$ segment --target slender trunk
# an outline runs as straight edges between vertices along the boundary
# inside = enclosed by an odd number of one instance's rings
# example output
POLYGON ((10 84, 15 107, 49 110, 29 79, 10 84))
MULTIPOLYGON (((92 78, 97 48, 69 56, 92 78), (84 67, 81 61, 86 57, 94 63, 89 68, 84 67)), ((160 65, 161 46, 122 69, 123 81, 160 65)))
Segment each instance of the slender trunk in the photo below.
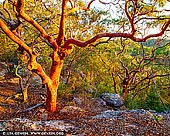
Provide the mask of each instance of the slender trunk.
POLYGON ((122 97, 124 102, 125 98, 126 100, 126 95, 128 94, 124 93, 123 93, 122 97))
POLYGON ((123 88, 123 93, 122 94, 123 102, 125 100, 128 93, 129 93, 129 89, 127 88, 123 88))
POLYGON ((125 100, 127 95, 129 91, 129 80, 130 82, 129 78, 125 78, 123 81, 122 88, 123 86, 122 98, 123 96, 123 102, 125 100))
POLYGON ((22 89, 23 98, 23 102, 27 102, 28 98, 27 91, 27 89, 23 88, 25 89, 22 89))

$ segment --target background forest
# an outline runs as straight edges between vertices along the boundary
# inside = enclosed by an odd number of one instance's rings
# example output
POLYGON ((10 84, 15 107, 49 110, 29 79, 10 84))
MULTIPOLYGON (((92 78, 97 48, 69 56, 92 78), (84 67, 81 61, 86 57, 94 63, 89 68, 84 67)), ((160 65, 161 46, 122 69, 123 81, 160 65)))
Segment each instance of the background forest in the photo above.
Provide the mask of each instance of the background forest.
MULTIPOLYGON (((169 31, 162 36, 155 38, 151 38, 145 42, 135 42, 126 38, 102 38, 86 47, 81 48, 81 47, 74 46, 72 53, 67 57, 62 68, 58 90, 58 98, 72 98, 73 96, 93 98, 101 97, 99 96, 105 92, 116 93, 120 94, 124 99, 125 106, 130 109, 136 109, 140 108, 147 109, 152 109, 157 111, 170 110, 170 44, 169 31)), ((90 11, 78 10, 74 9, 75 11, 68 13, 65 30, 66 32, 65 39, 72 37, 84 41, 99 33, 106 32, 110 32, 113 30, 117 32, 121 30, 125 31, 129 31, 129 23, 127 19, 124 15, 123 9, 121 4, 117 4, 119 11, 111 11, 111 7, 107 6, 102 7, 93 6, 90 11)), ((60 22, 59 18, 61 11, 60 7, 62 2, 44 1, 39 1, 27 0, 25 4, 25 11, 47 31, 51 35, 56 38, 59 30, 59 26, 60 22)), ((30 74, 26 69, 29 56, 21 53, 18 49, 18 45, 12 41, 0 29, 0 61, 5 62, 8 66, 8 75, 16 76, 15 70, 19 64, 18 74, 19 72, 23 79, 30 74)), ((41 64, 48 75, 50 72, 50 68, 52 61, 48 55, 53 51, 48 45, 48 41, 43 39, 36 29, 32 25, 21 19, 22 25, 18 30, 23 40, 30 48, 34 49, 40 54, 37 58, 37 62, 41 64)), ((146 17, 150 14, 160 19, 154 19, 151 21, 146 21, 147 19, 141 22, 140 29, 143 29, 142 24, 145 22, 144 26, 153 32, 157 31, 159 25, 164 24, 169 15, 163 13, 158 16, 156 12, 152 13, 153 8, 152 4, 145 4, 139 3, 140 12, 149 11, 145 13, 146 17)), ((80 1, 76 1, 76 5, 80 7, 84 7, 86 2, 80 1)), ((159 6, 163 7, 166 2, 162 1, 159 1, 159 6)), ((133 8, 130 4, 128 10, 130 15, 133 8)), ((12 12, 12 6, 8 5, 8 7, 12 12)), ((8 14, 1 12, 1 18, 3 18, 3 14, 8 14)), ((1 10, 3 6, 1 3, 1 10)), ((1 75, 2 77, 7 75, 1 75)))

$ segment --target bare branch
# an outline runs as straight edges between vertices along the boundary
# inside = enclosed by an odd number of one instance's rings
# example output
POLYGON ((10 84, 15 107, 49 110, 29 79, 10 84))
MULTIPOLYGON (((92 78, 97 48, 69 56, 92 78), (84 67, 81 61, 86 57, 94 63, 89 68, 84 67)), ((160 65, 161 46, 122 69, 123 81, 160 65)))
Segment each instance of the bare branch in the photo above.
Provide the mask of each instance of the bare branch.
POLYGON ((91 4, 96 0, 91 0, 88 4, 88 6, 82 9, 87 11, 90 10, 90 8, 91 4))
POLYGON ((120 59, 119 61, 124 69, 125 69, 126 73, 125 71, 126 77, 127 78, 129 78, 129 74, 128 69, 123 63, 120 59))
POLYGON ((4 13, 0 11, 0 18, 1 18, 8 24, 12 24, 10 22, 12 21, 10 21, 5 17, 4 13))
POLYGON ((20 20, 16 20, 15 23, 13 20, 9 20, 5 17, 4 13, 0 11, 0 18, 1 18, 5 21, 7 25, 11 27, 11 30, 15 30, 21 23, 20 20))
POLYGON ((153 75, 155 76, 148 75, 136 83, 133 87, 133 88, 130 89, 133 90, 138 86, 138 85, 147 80, 149 80, 153 79, 157 77, 161 77, 170 76, 170 73, 166 73, 168 74, 163 74, 153 75))
POLYGON ((71 6, 71 8, 74 8, 74 5, 72 1, 70 0, 68 0, 71 6))
POLYGON ((124 48, 116 55, 119 56, 122 52, 123 54, 123 52, 125 49, 125 45, 123 43, 122 37, 120 40, 122 48, 124 48))
MULTIPOLYGON (((134 94, 132 99, 133 99, 143 90, 149 87, 151 84, 150 85, 151 80, 149 78, 147 85, 141 88, 134 93, 136 94, 134 94)), ((135 88, 131 88, 130 90, 137 89, 135 88)))
POLYGON ((114 89, 116 94, 118 94, 117 85, 117 83, 114 76, 115 76, 113 71, 112 73, 111 73, 114 85, 114 89))
POLYGON ((141 17, 143 18, 139 18, 139 19, 135 21, 135 24, 140 21, 143 20, 166 20, 170 18, 167 17, 141 17))
MULTIPOLYGON (((131 30, 132 35, 134 35, 136 31, 134 24, 134 17, 132 17, 129 15, 128 8, 128 3, 131 1, 129 0, 127 2, 126 0, 125 7, 125 12, 129 21, 131 25, 132 31, 131 30)), ((135 9, 135 6, 134 7, 135 9)))
POLYGON ((19 64, 16 68, 15 73, 16 75, 19 79, 19 84, 21 89, 23 89, 24 88, 22 80, 22 78, 18 73, 18 69, 20 65, 19 64))

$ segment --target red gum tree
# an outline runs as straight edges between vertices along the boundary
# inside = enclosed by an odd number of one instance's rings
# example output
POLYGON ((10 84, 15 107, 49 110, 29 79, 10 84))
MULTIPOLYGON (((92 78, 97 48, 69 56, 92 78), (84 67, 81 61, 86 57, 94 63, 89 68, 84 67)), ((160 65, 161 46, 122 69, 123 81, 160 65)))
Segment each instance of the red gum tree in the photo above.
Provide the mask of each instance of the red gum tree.
MULTIPOLYGON (((62 0, 61 14, 60 21, 59 30, 57 38, 55 39, 45 31, 45 29, 38 23, 29 16, 24 10, 25 0, 17 0, 17 2, 13 2, 12 0, 8 0, 8 1, 12 3, 17 19, 18 17, 18 21, 12 22, 12 19, 9 21, 5 18, 3 14, 0 15, 2 15, 0 21, 0 26, 3 32, 12 40, 19 45, 19 47, 26 51, 29 55, 29 60, 27 68, 31 71, 33 71, 38 74, 41 78, 43 83, 47 85, 47 90, 46 109, 50 112, 54 112, 56 109, 57 93, 57 89, 58 89, 61 70, 65 59, 67 55, 69 55, 72 51, 72 46, 74 45, 80 47, 84 47, 89 45, 93 43, 97 40, 104 37, 108 37, 109 39, 117 37, 128 38, 134 41, 139 42, 144 42, 148 39, 154 37, 162 36, 169 26, 170 22, 170 18, 166 18, 164 24, 163 24, 160 32, 154 34, 150 34, 144 37, 140 38, 135 36, 137 31, 137 29, 134 21, 137 14, 137 10, 136 12, 138 1, 133 0, 129 0, 125 1, 124 9, 131 28, 131 32, 127 33, 128 32, 121 32, 111 33, 113 32, 100 33, 94 36, 90 39, 86 41, 80 41, 76 39, 71 38, 66 40, 64 39, 65 35, 65 31, 66 21, 68 13, 74 12, 74 11, 80 9, 73 6, 74 5, 71 0, 62 0), (50 73, 49 75, 46 74, 42 67, 36 60, 38 54, 23 41, 17 33, 16 31, 21 22, 19 20, 21 18, 29 23, 35 27, 39 32, 44 39, 46 39, 53 50, 53 52, 50 56, 52 60, 52 64, 51 68, 50 73), (128 7, 129 4, 133 4, 134 8, 132 13, 129 12, 128 7), (70 4, 69 8, 67 3, 71 3, 70 4)), ((89 3, 86 8, 82 8, 82 10, 90 10, 90 5, 96 0, 93 0, 89 2, 89 3)), ((4 9, 8 14, 10 18, 11 18, 11 17, 7 10, 5 5, 7 1, 5 0, 4 5, 4 9)), ((98 1, 104 4, 110 4, 100 1, 98 1)), ((152 11, 155 12, 157 11, 152 11)))

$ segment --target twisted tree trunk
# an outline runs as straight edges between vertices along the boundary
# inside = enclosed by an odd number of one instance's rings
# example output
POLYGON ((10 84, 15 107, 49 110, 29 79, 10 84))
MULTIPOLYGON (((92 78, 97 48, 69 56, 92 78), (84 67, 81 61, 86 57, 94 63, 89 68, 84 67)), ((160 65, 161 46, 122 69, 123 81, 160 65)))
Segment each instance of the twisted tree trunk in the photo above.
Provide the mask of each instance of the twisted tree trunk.
POLYGON ((50 79, 48 83, 47 81, 47 92, 46 105, 46 109, 51 112, 54 112, 56 109, 57 96, 57 92, 59 84, 60 74, 62 69, 63 63, 64 61, 59 59, 58 61, 53 61, 53 63, 51 68, 50 79))

